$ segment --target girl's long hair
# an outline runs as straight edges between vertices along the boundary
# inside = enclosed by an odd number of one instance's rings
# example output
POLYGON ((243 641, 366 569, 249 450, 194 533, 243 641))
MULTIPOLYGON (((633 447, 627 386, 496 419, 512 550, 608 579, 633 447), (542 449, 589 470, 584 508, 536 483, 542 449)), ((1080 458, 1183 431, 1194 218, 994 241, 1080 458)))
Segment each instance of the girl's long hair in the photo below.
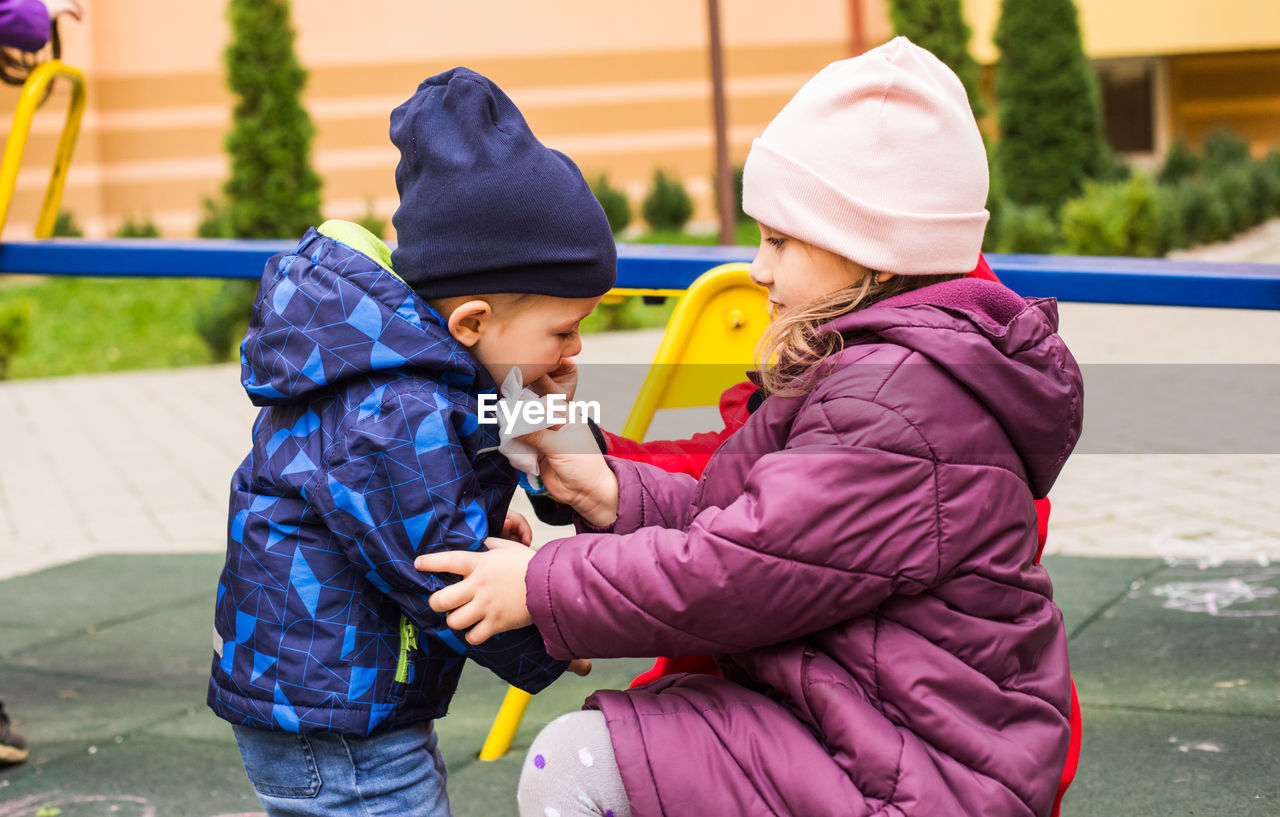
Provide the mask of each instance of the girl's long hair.
POLYGON ((766 394, 792 396, 809 393, 826 372, 821 364, 844 349, 844 338, 839 332, 821 330, 824 324, 844 314, 867 307, 896 295, 945 281, 962 278, 965 274, 909 275, 895 275, 882 283, 876 281, 880 273, 869 271, 858 283, 776 315, 764 332, 755 349, 756 366, 761 372, 761 385, 766 394))
POLYGON ((61 55, 61 44, 57 21, 53 20, 50 24, 50 39, 47 49, 42 49, 36 52, 27 52, 10 48, 0 48, 0 81, 7 84, 21 86, 35 68, 48 59, 59 59, 61 55), (46 52, 49 56, 45 57, 46 52))

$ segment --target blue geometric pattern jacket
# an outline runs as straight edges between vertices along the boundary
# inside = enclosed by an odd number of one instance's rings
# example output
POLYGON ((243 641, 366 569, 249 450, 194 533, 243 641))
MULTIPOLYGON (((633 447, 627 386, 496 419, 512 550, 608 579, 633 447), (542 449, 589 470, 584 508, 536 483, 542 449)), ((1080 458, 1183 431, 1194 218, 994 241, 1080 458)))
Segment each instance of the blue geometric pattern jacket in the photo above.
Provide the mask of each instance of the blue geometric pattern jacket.
POLYGON ((227 558, 217 589, 213 662, 208 701, 217 715, 233 723, 289 732, 332 731, 362 735, 444 715, 467 656, 516 686, 534 693, 551 683, 568 665, 546 656, 540 634, 532 627, 502 634, 477 647, 466 644, 428 605, 428 596, 445 581, 412 568, 415 555, 445 549, 482 549, 485 537, 500 533, 517 475, 497 449, 496 426, 478 424, 477 394, 497 390, 487 371, 448 334, 442 318, 401 280, 370 257, 311 229, 294 251, 268 261, 242 352, 242 382, 254 404, 263 407, 254 428, 252 450, 235 473, 231 487, 227 558))

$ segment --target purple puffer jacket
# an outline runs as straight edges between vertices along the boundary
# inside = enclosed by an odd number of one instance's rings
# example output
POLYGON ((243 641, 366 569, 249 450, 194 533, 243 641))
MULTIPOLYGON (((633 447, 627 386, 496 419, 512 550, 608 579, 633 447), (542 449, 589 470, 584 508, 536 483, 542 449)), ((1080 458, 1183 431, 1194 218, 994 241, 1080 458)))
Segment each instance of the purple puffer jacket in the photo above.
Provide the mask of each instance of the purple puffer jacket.
POLYGON ((1033 497, 1045 496, 1080 435, 1083 380, 1058 334, 1054 301, 1024 301, 997 283, 963 279, 928 287, 840 317, 830 325, 848 338, 837 365, 806 397, 770 397, 715 454, 700 481, 611 457, 620 488, 620 516, 609 533, 584 533, 547 544, 532 560, 526 583, 529 607, 551 655, 562 658, 716 653, 726 677, 676 675, 633 691, 598 691, 586 704, 604 711, 634 817, 706 815, 924 815, 931 817, 1047 814, 1067 754, 1069 689, 1066 635, 1046 571, 1034 562, 1038 542, 1033 497))

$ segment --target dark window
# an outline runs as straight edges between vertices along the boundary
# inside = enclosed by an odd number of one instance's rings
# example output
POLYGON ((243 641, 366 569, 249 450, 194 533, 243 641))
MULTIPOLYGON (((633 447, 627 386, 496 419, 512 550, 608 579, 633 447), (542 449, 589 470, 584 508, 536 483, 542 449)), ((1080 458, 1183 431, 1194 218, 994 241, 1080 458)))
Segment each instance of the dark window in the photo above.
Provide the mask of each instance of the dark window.
POLYGON ((1155 148, 1154 105, 1154 66, 1149 63, 1116 63, 1097 66, 1103 107, 1105 136, 1110 146, 1118 152, 1133 153, 1153 153, 1155 148))

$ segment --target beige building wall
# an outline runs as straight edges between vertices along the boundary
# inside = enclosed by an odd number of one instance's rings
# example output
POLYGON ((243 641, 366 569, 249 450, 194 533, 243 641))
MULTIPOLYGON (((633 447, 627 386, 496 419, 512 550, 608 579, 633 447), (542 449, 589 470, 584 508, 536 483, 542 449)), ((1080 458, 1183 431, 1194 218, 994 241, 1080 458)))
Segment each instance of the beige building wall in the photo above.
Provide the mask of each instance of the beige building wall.
MULTIPOLYGON (((573 157, 589 177, 605 172, 639 204, 654 169, 663 168, 683 178, 697 205, 695 220, 713 220, 713 143, 705 3, 700 0, 657 0, 627 4, 596 0, 486 0, 449 4, 420 0, 365 0, 359 3, 293 0, 298 56, 310 75, 304 101, 317 127, 313 163, 324 179, 324 213, 331 217, 357 218, 369 211, 388 220, 397 203, 393 173, 398 156, 387 137, 389 112, 412 93, 421 78, 463 64, 493 78, 518 103, 541 140, 573 157)), ((86 20, 64 24, 64 58, 89 74, 89 106, 63 202, 91 236, 109 235, 127 215, 151 217, 167 237, 193 235, 203 197, 216 196, 229 171, 222 143, 230 126, 232 98, 225 88, 221 58, 229 33, 222 0, 87 0, 86 20)), ((753 139, 802 83, 828 62, 850 55, 849 0, 802 0, 784 8, 768 0, 729 0, 720 4, 725 48, 732 159, 740 164, 753 139)), ((61 91, 40 112, 23 166, 5 237, 30 236, 68 97, 61 91)), ((866 40, 875 45, 892 34, 883 4, 868 0, 865 13, 866 40)), ((18 92, 0 88, 0 114, 7 127, 18 92)))
MULTIPOLYGON (((1280 46, 1280 5, 1274 0, 1075 0, 1079 13, 1082 35, 1087 53, 1094 59, 1121 57, 1268 49, 1280 46)), ((1002 0, 963 0, 965 15, 973 30, 972 52, 981 63, 991 64, 999 53, 992 42, 1002 0)))
MULTIPOLYGON (((1250 139, 1255 154, 1261 154, 1280 143, 1280 0, 1076 0, 1085 50, 1104 75, 1143 72, 1149 77, 1155 134, 1154 154, 1161 154, 1178 134, 1197 144, 1217 126, 1229 127, 1250 139)), ((973 30, 972 51, 979 61, 990 66, 999 57, 993 39, 1002 0, 963 0, 965 15, 973 30)))

